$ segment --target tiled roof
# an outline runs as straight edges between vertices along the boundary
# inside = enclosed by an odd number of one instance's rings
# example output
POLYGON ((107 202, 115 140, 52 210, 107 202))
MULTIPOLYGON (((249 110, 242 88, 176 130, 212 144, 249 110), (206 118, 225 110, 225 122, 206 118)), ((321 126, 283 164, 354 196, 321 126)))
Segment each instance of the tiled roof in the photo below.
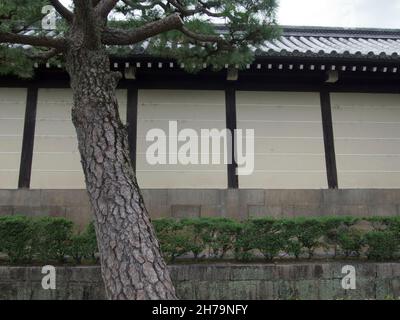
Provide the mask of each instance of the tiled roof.
MULTIPOLYGON (((361 60, 389 60, 395 62, 400 60, 400 30, 388 29, 367 29, 357 28, 353 29, 343 28, 321 27, 305 27, 283 26, 283 31, 282 35, 279 39, 268 41, 259 49, 255 50, 257 57, 283 57, 316 58, 353 58, 361 60)), ((148 43, 148 40, 136 45, 130 46, 124 50, 122 56, 131 56, 146 54, 148 43)), ((217 30, 223 33, 225 28, 218 25, 217 30)), ((30 29, 26 34, 33 34, 36 32, 30 29)), ((54 31, 48 34, 54 35, 54 31)), ((22 46, 28 48, 31 46, 22 46)), ((110 48, 111 52, 115 51, 110 48)))
POLYGON ((376 29, 349 29, 337 28, 315 27, 283 27, 283 35, 278 39, 270 41, 266 41, 260 50, 255 53, 260 56, 288 56, 311 57, 347 57, 359 58, 400 59, 400 30, 376 29))

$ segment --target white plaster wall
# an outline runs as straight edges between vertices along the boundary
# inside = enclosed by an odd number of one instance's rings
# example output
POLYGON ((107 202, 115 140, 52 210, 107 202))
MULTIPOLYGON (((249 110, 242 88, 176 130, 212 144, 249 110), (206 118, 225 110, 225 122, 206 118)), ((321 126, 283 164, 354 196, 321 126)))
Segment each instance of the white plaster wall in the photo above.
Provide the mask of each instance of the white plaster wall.
POLYGON ((16 189, 18 186, 19 171, 22 146, 22 141, 24 126, 24 119, 25 115, 27 90, 20 88, 0 88, 0 189, 16 189))
POLYGON ((239 129, 255 129, 255 170, 253 174, 239 177, 239 188, 288 189, 313 189, 326 188, 327 184, 320 102, 319 93, 281 92, 255 92, 237 91, 237 121, 239 129))
POLYGON ((400 188, 400 95, 392 94, 367 94, 345 93, 331 93, 332 111, 339 184, 340 188, 400 188))
MULTIPOLYGON (((146 151, 153 142, 146 142, 146 135, 152 128, 160 128, 168 134, 169 120, 176 120, 178 124, 178 130, 189 128, 194 129, 200 135, 200 129, 226 129, 225 110, 225 97, 223 91, 199 91, 177 90, 139 90, 138 118, 137 163, 137 174, 139 185, 144 188, 227 188, 227 172, 225 163, 215 164, 196 164, 184 165, 180 164, 150 165, 146 159, 146 151)), ((178 148, 184 143, 178 144, 178 148)))
MULTIPOLYGON (((78 189, 85 188, 85 184, 78 150, 76 132, 71 120, 72 92, 70 89, 39 89, 38 98, 36 125, 31 182, 31 188, 36 189, 78 189)), ((126 123, 126 90, 118 90, 117 93, 119 104, 121 120, 126 123)))

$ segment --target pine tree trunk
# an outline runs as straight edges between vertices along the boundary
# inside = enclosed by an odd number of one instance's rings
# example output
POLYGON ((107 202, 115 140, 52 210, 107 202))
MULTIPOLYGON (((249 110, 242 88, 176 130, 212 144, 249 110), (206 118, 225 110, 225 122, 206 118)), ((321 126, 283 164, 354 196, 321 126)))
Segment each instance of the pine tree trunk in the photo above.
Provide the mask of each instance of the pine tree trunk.
POLYGON ((176 299, 175 289, 171 281, 169 273, 161 254, 159 244, 141 195, 129 155, 127 132, 120 119, 115 91, 120 75, 110 71, 110 62, 104 48, 97 50, 71 48, 67 54, 67 69, 71 79, 74 101, 72 112, 72 118, 77 134, 82 164, 89 196, 94 213, 96 232, 98 240, 102 273, 108 299, 127 299, 131 300, 154 299, 176 299))

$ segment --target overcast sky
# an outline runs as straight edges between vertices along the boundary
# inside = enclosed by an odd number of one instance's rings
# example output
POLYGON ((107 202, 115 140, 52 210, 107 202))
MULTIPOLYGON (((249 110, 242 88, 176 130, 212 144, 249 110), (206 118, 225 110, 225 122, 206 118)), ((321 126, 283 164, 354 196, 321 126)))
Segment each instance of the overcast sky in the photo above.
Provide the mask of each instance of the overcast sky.
POLYGON ((400 28, 400 0, 279 0, 280 6, 278 13, 278 20, 281 25, 300 25, 323 26, 356 27, 393 28, 400 28))
MULTIPOLYGON (((400 28, 400 0, 277 0, 281 3, 278 12, 278 22, 282 25, 297 25, 320 26, 357 27, 384 28, 400 28)), ((72 0, 61 0, 65 3, 70 3, 72 0)))

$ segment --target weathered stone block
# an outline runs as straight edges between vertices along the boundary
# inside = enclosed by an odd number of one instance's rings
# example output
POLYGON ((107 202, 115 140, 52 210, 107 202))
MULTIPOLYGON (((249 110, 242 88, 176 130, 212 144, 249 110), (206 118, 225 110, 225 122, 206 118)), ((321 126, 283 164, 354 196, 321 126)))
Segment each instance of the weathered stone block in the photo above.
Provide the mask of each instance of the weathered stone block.
POLYGON ((363 217, 368 216, 371 214, 367 205, 334 205, 328 206, 326 205, 321 209, 329 215, 342 216, 348 216, 363 217))
POLYGON ((274 282, 272 281, 266 281, 262 280, 264 281, 258 281, 256 284, 256 292, 255 299, 260 300, 272 300, 274 295, 274 282))
POLYGON ((82 230, 93 220, 92 211, 91 207, 67 207, 66 210, 65 217, 73 222, 74 222, 75 227, 80 231, 82 230))
POLYGON ((14 208, 10 206, 0 206, 0 216, 8 216, 13 215, 13 210, 14 208))
POLYGON ((90 207, 89 197, 88 199, 87 191, 82 189, 69 189, 67 190, 41 190, 40 199, 42 205, 53 206, 76 207, 90 207))
POLYGON ((322 208, 318 205, 306 205, 308 206, 302 205, 292 205, 290 206, 282 206, 282 217, 312 217, 323 216, 324 212, 322 208))
POLYGON ((398 215, 398 205, 390 205, 382 204, 380 205, 370 205, 368 208, 368 215, 371 216, 394 216, 398 215))
POLYGON ((265 217, 280 218, 283 216, 283 212, 282 207, 278 206, 275 207, 267 206, 248 205, 248 214, 249 218, 260 218, 265 217))
POLYGON ((325 206, 326 205, 365 205, 370 200, 371 194, 363 189, 341 189, 337 190, 322 190, 322 200, 325 206))
POLYGON ((200 217, 201 208, 200 206, 190 205, 173 205, 171 209, 172 214, 171 214, 173 218, 193 218, 200 217))
POLYGON ((321 190, 304 190, 297 189, 293 190, 265 190, 265 203, 267 206, 288 205, 319 205, 322 200, 322 195, 321 190))
POLYGON ((225 217, 226 215, 225 208, 221 205, 202 205, 201 208, 201 217, 225 217))
POLYGON ((239 194, 239 190, 237 189, 228 189, 223 191, 224 195, 222 199, 222 203, 224 207, 225 205, 227 216, 237 220, 244 220, 248 218, 247 208, 244 208, 240 207, 239 194))
POLYGON ((211 189, 198 189, 200 190, 192 189, 168 189, 168 204, 173 205, 219 205, 221 202, 221 195, 219 190, 211 189))
POLYGON ((65 213, 66 211, 65 207, 55 206, 42 206, 38 207, 24 206, 15 206, 13 214, 16 215, 23 215, 31 217, 42 217, 46 216, 61 217, 65 217, 65 213))
POLYGON ((151 204, 152 205, 156 205, 167 206, 168 204, 168 190, 166 189, 142 189, 141 192, 144 200, 146 204, 147 205, 151 204))
POLYGON ((12 190, 0 189, 0 206, 40 206, 40 196, 41 190, 34 190, 20 189, 12 190))
POLYGON ((254 189, 239 189, 239 197, 240 203, 242 203, 246 205, 256 205, 263 206, 265 203, 265 194, 264 190, 254 189))
POLYGON ((150 203, 149 205, 147 204, 146 203, 146 207, 151 218, 154 219, 168 218, 171 217, 171 208, 168 206, 159 205, 150 203))

